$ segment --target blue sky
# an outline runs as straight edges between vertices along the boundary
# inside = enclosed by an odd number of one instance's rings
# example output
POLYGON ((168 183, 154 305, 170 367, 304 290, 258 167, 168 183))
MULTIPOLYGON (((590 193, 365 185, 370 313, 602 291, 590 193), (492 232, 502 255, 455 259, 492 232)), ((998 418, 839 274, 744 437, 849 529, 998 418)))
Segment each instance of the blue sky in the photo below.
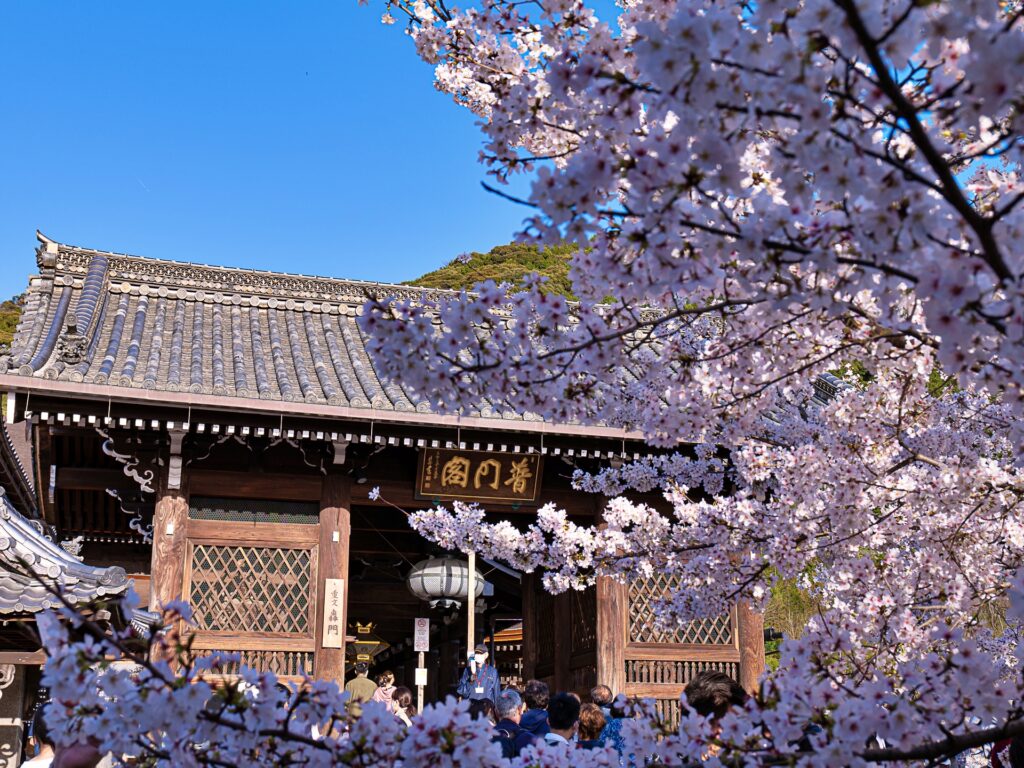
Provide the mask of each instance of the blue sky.
POLYGON ((355 0, 226 3, 32 2, 0 2, 0 297, 21 292, 34 265, 35 228, 63 242, 109 250, 205 263, 389 281, 411 279, 468 250, 484 250, 511 239, 526 210, 492 196, 478 186, 485 175, 477 160, 482 138, 473 116, 432 87, 432 69, 419 61, 402 29, 380 25, 381 6, 358 7, 355 0))

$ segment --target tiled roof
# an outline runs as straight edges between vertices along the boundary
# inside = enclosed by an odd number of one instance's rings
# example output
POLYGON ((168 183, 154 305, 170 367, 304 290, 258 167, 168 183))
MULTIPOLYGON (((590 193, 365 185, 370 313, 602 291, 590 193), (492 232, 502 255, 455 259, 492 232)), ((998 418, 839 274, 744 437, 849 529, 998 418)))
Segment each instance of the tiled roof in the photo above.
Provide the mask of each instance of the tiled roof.
POLYGON ((43 583, 60 585, 68 602, 81 603, 100 596, 121 594, 128 588, 128 579, 123 568, 115 566, 103 568, 88 566, 44 535, 44 525, 39 521, 29 521, 15 510, 6 494, 0 488, 0 614, 34 613, 59 604, 43 583))
MULTIPOLYGON (((398 382, 384 380, 373 366, 356 320, 369 290, 385 288, 386 295, 404 297, 439 296, 442 292, 407 287, 208 266, 110 253, 60 244, 39 235, 42 244, 37 253, 39 275, 31 278, 25 309, 9 354, 0 358, 0 373, 137 390, 226 396, 243 400, 281 401, 391 412, 430 413, 430 406, 398 382)), ((521 418, 485 401, 468 417, 521 418)))
MULTIPOLYGON (((4 488, 16 507, 32 517, 36 516, 36 500, 30 476, 26 469, 25 463, 30 459, 30 449, 28 441, 10 432, 6 421, 0 417, 0 487, 4 488)), ((16 429, 20 427, 24 434, 24 423, 9 425, 16 429)))

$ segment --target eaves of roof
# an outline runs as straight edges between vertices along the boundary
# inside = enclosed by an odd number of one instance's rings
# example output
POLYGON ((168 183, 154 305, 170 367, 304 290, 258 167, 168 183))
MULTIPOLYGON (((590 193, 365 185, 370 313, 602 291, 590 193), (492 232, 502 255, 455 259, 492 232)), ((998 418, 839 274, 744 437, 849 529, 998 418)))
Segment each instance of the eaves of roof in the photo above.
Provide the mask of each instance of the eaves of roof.
POLYGON ((440 414, 401 381, 389 381, 377 372, 356 319, 369 291, 409 299, 451 296, 454 292, 200 265, 105 252, 60 244, 41 235, 37 258, 40 273, 30 279, 25 309, 9 355, 0 356, 0 385, 5 391, 56 394, 76 398, 261 413, 602 438, 637 439, 639 434, 606 427, 546 422, 535 416, 513 413, 500 403, 483 401, 476 409, 459 415, 440 414))

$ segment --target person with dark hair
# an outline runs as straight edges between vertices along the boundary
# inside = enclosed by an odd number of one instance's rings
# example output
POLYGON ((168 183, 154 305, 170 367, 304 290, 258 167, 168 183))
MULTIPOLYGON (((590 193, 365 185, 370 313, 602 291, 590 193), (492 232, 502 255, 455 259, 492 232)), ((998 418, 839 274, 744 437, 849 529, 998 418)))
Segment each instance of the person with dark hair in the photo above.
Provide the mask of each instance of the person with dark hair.
POLYGON ((50 768, 55 756, 54 745, 45 722, 44 715, 46 704, 41 704, 36 708, 31 721, 31 737, 35 740, 38 750, 35 756, 21 765, 35 768, 50 768))
POLYGON ((413 696, 411 691, 408 687, 400 686, 394 689, 392 696, 393 702, 392 709, 396 717, 400 720, 407 726, 411 726, 411 717, 416 714, 416 710, 413 704, 413 696))
POLYGON ((483 718, 489 721, 492 725, 495 724, 495 704, 489 699, 472 699, 470 702, 469 713, 473 719, 483 718))
POLYGON ((688 706, 702 716, 709 717, 716 721, 720 719, 733 707, 741 707, 746 703, 748 695, 735 679, 724 673, 716 671, 705 671, 694 676, 684 689, 688 706))
POLYGON ((522 749, 534 743, 535 739, 534 735, 520 726, 520 722, 524 712, 525 706, 519 692, 513 689, 505 689, 495 703, 496 715, 498 719, 495 728, 498 741, 502 748, 503 757, 509 758, 518 757, 522 749))
POLYGON ((547 684, 539 680, 529 680, 525 685, 522 697, 527 708, 520 721, 520 727, 531 733, 534 737, 543 738, 550 730, 547 709, 550 693, 547 684))
POLYGON ((65 746, 57 747, 51 737, 45 718, 46 704, 38 707, 32 718, 32 735, 38 742, 40 748, 37 756, 21 764, 38 768, 96 768, 101 765, 108 766, 113 764, 111 755, 104 756, 92 741, 83 741, 65 746))
POLYGON ((581 708, 578 698, 568 693, 559 693, 550 699, 547 709, 550 731, 544 737, 545 743, 550 745, 567 744, 572 743, 576 736, 581 708))
POLYGON ((489 699, 494 702, 500 693, 500 679, 497 669, 492 665, 487 663, 488 651, 487 646, 481 643, 476 646, 470 654, 457 689, 457 693, 461 699, 489 699))
POLYGON ((393 701, 392 696, 395 689, 395 677, 392 671, 385 671, 377 677, 377 687, 372 696, 372 701, 384 704, 388 710, 393 712, 393 701))
POLYGON ((600 707, 593 703, 582 704, 579 715, 579 739, 578 748, 589 749, 601 748, 604 744, 600 736, 606 724, 606 718, 600 707))
POLYGON ((607 685, 599 684, 591 689, 590 694, 591 701, 599 707, 606 720, 610 716, 610 707, 614 697, 612 690, 607 685))
POLYGON ((1015 736, 1011 741, 1008 756, 1010 768, 1024 768, 1024 736, 1015 736))

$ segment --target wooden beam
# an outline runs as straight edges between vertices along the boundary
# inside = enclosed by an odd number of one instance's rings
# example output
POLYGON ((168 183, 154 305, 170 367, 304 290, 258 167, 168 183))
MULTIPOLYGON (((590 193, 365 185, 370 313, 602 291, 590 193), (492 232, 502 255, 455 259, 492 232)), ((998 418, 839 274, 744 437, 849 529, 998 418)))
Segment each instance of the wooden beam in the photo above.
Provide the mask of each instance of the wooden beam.
POLYGON ((58 467, 56 477, 56 485, 57 489, 74 490, 89 490, 104 491, 108 489, 125 490, 138 490, 139 486, 136 482, 124 475, 122 470, 103 467, 58 467))
POLYGON ((41 665, 45 664, 47 658, 45 653, 41 650, 37 651, 0 651, 0 664, 27 665, 41 665))
POLYGON ((228 546, 291 546, 306 548, 316 545, 319 540, 318 526, 313 525, 205 520, 187 520, 189 539, 204 543, 228 546))
POLYGON ((734 645, 690 644, 662 643, 630 643, 625 647, 624 656, 626 660, 724 662, 741 663, 741 654, 734 645))
POLYGON ((758 689, 761 676, 764 672, 766 664, 764 640, 763 617, 745 601, 740 601, 736 609, 737 623, 737 630, 740 658, 740 683, 744 689, 754 694, 758 689))
MULTIPOLYGON (((128 409, 129 404, 137 406, 129 412, 150 414, 154 408, 175 408, 179 418, 184 418, 188 408, 192 409, 192 422, 203 420, 197 411, 203 409, 219 415, 223 423, 246 422, 244 415, 264 414, 275 422, 283 415, 325 420, 324 425, 336 425, 345 420, 358 424, 374 421, 383 425, 391 423, 404 428, 430 428, 447 427, 454 436, 456 429, 466 430, 477 429, 495 436, 495 441, 514 442, 513 433, 539 435, 593 438, 606 438, 612 440, 643 440, 643 435, 639 431, 630 432, 618 428, 468 416, 460 414, 438 414, 294 402, 268 401, 255 398, 125 387, 108 384, 96 384, 29 377, 8 373, 0 375, 0 389, 6 392, 31 393, 48 398, 69 398, 75 401, 91 400, 97 403, 96 411, 101 412, 110 401, 116 402, 119 408, 128 409)), ((216 418, 210 418, 209 423, 222 423, 216 418)), ((32 410, 39 411, 33 399, 32 410)))
POLYGON ((320 475, 306 475, 223 471, 196 469, 187 472, 191 494, 197 496, 246 498, 266 500, 291 501, 321 501, 322 479, 320 475))
POLYGON ((628 637, 628 603, 627 586, 607 577, 602 576, 597 579, 596 587, 597 683, 607 685, 615 695, 626 692, 625 660, 628 637))
MULTIPOLYGON (((353 502, 356 506, 381 507, 389 507, 393 504, 407 510, 428 509, 433 505, 433 501, 414 498, 414 482, 407 480, 379 479, 371 475, 368 484, 355 486, 353 490, 353 502), (368 491, 374 487, 380 488, 380 499, 368 499, 368 491)), ((594 516, 595 504, 593 495, 564 488, 548 488, 542 487, 539 493, 540 504, 505 504, 488 501, 484 505, 488 511, 510 514, 519 514, 535 516, 540 505, 551 501, 572 515, 578 515, 590 518, 594 516)))
POLYGON ((351 480, 348 475, 333 473, 323 478, 320 492, 319 565, 317 579, 316 636, 315 677, 321 680, 333 680, 340 686, 344 684, 345 668, 344 639, 341 648, 325 648, 323 644, 324 636, 324 607, 327 601, 326 579, 344 579, 344 593, 341 601, 343 614, 341 626, 346 627, 348 615, 347 597, 350 590, 349 579, 349 543, 351 532, 350 510, 351 500, 351 480))

